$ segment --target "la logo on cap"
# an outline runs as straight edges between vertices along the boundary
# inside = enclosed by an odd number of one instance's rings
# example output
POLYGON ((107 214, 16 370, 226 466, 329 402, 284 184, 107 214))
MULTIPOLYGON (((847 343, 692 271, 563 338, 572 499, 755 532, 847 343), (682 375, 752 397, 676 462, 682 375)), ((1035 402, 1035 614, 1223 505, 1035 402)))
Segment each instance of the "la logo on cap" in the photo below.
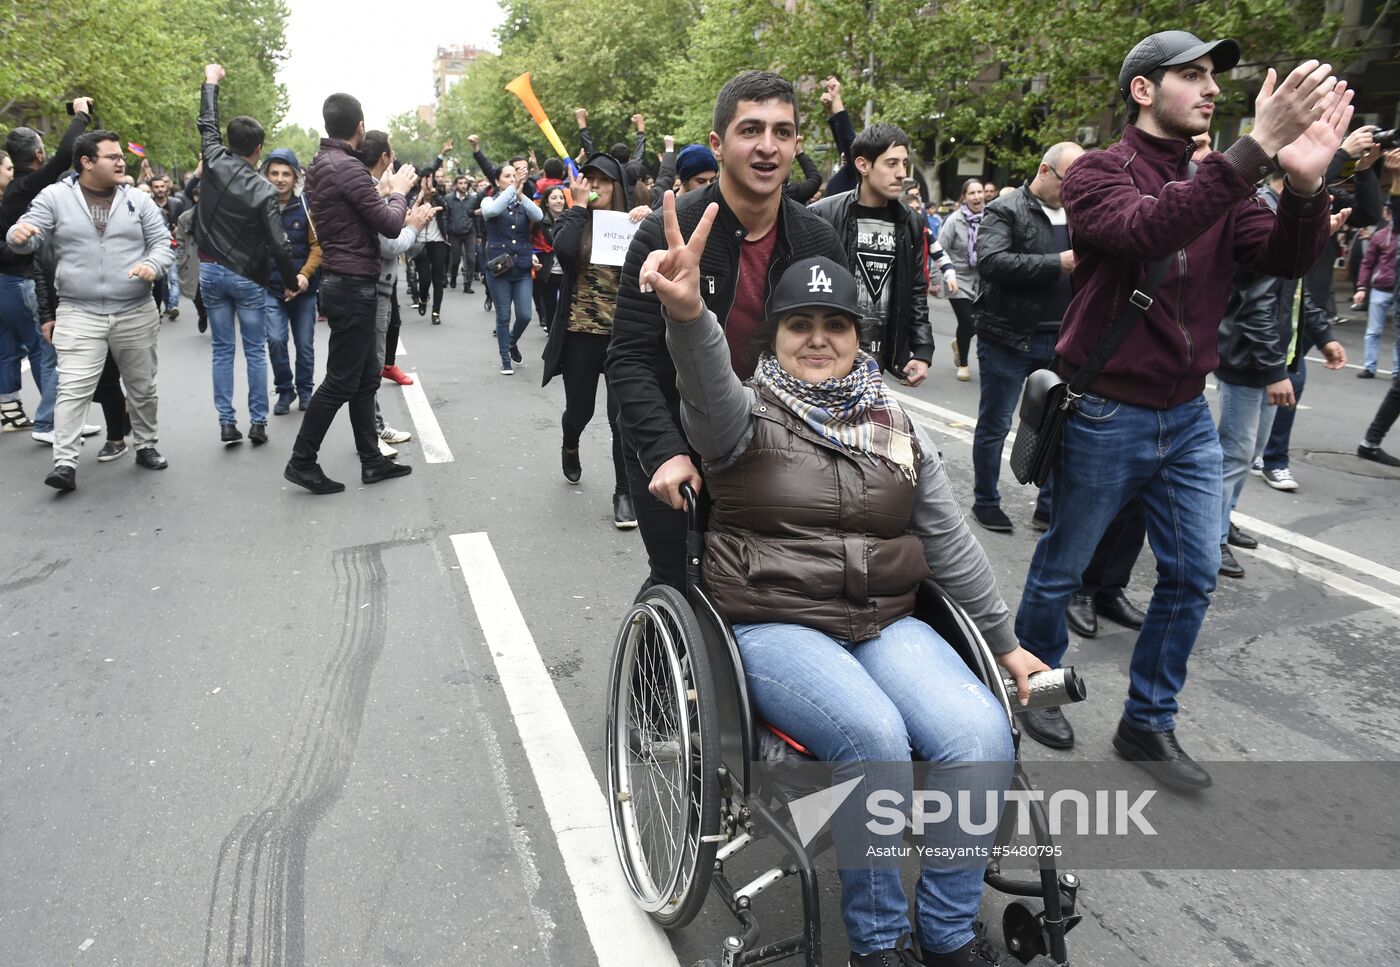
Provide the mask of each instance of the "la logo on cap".
POLYGON ((815 293, 819 292, 832 293, 833 289, 832 282, 820 265, 814 265, 811 269, 811 278, 808 284, 808 289, 809 293, 815 293))

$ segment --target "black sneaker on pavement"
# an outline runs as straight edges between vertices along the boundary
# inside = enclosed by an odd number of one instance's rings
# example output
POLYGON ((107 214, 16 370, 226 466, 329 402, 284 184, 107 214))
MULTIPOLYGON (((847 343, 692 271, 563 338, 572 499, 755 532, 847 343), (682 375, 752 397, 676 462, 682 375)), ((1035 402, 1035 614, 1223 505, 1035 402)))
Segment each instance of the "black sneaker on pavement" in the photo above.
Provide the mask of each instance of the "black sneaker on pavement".
POLYGON ((162 470, 167 468, 168 462, 155 447, 143 447, 136 450, 135 461, 137 465, 149 470, 162 470))
POLYGON ((921 962, 916 956, 910 942, 910 935, 906 933, 899 938, 894 947, 861 954, 852 953, 848 962, 849 967, 921 967, 921 962))
POLYGON ((120 458, 126 453, 128 448, 124 441, 117 441, 109 440, 104 443, 97 456, 98 462, 109 462, 120 458))
POLYGON ((523 363, 523 357, 516 343, 512 343, 509 350, 512 361, 516 363, 523 363))
POLYGON ((626 493, 614 494, 613 500, 614 514, 614 524, 618 530, 635 529, 638 525, 630 494, 626 493))
POLYGON ((411 474, 412 466, 386 459, 382 459, 377 463, 362 467, 361 474, 362 483, 366 485, 372 484, 393 478, 411 474))
POLYGON ((76 489, 76 468, 65 465, 56 465, 45 478, 45 484, 63 492, 70 492, 76 489))
POLYGON ((571 450, 566 447, 561 447, 561 455, 562 473, 569 484, 576 484, 580 482, 582 470, 578 448, 571 450))
POLYGON ((288 392, 286 393, 280 393, 272 411, 274 415, 287 415, 290 411, 291 404, 296 398, 295 393, 288 392))
POLYGON ((1244 578, 1245 570, 1235 558, 1228 544, 1221 544, 1220 548, 1221 552, 1221 563, 1218 573, 1222 576, 1233 578, 1244 578))
POLYGON ((1023 710, 1018 716, 1022 730, 1037 742, 1048 747, 1058 749, 1068 749, 1074 746, 1074 732, 1061 708, 1056 707, 1023 710))
POLYGON ((1357 455, 1362 459, 1393 467, 1400 467, 1400 460, 1377 446, 1373 447, 1363 444, 1357 447, 1357 455))
POLYGON ((221 442, 226 446, 237 444, 241 442, 243 438, 243 434, 238 429, 235 423, 220 424, 220 434, 221 442))
POLYGON ((1274 489, 1289 492, 1296 491, 1300 488, 1288 467, 1266 468, 1261 472, 1267 484, 1274 489))
POLYGON ((1357 374, 1357 378, 1362 379, 1372 379, 1376 378, 1376 372, 1369 369, 1362 369, 1357 374))
POLYGON ((1124 759, 1138 764, 1161 782, 1182 790, 1195 791, 1209 787, 1213 783, 1210 775, 1185 752, 1177 741, 1174 730, 1159 732, 1149 732, 1129 725, 1121 719, 1113 742, 1114 748, 1124 759))
POLYGON ((924 952, 920 963, 925 967, 1021 967, 1021 962, 1013 957, 997 944, 980 936, 963 947, 945 954, 938 954, 931 952, 924 952))
POLYGON ((290 463, 284 468, 284 479, 300 486, 315 494, 322 495, 342 492, 345 488, 344 484, 326 477, 319 465, 313 464, 311 468, 306 470, 298 469, 290 463))
POLYGON ((1014 527, 1010 519, 999 506, 995 507, 981 507, 974 505, 972 509, 973 516, 981 526, 993 532, 1010 533, 1014 531, 1014 527))
POLYGON ((255 422, 250 424, 250 429, 247 437, 254 446, 259 446, 268 442, 268 437, 265 423, 255 422))
POLYGON ((434 325, 441 325, 441 316, 439 312, 435 311, 432 313, 431 324, 434 325))

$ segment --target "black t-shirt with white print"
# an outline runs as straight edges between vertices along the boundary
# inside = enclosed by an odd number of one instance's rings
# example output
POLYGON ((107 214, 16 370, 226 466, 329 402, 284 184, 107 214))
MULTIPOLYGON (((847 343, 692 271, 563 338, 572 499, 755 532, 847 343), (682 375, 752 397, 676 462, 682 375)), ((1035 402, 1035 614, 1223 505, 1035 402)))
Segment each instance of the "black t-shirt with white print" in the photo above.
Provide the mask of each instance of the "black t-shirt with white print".
POLYGON ((881 351, 892 301, 891 294, 896 254, 896 226, 886 207, 874 208, 857 204, 855 208, 857 235, 854 265, 862 317, 861 347, 870 353, 877 356, 881 351))

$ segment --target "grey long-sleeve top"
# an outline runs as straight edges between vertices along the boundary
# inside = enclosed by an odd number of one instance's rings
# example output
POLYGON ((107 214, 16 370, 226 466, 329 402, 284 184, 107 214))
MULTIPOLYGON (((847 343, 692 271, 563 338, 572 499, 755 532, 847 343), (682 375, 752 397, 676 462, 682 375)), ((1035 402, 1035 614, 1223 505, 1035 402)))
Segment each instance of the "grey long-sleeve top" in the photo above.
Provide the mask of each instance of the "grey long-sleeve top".
MULTIPOLYGON (((688 441, 702 457, 705 473, 718 473, 732 466, 746 452, 754 436, 756 390, 742 383, 732 369, 728 344, 715 316, 708 309, 693 322, 677 322, 666 316, 667 346, 676 366, 682 424, 688 441)), ((984 551, 970 530, 952 492, 935 445, 911 419, 922 456, 909 531, 920 538, 931 573, 944 589, 967 611, 995 654, 1004 654, 1018 647, 1009 610, 1002 597, 984 551)))

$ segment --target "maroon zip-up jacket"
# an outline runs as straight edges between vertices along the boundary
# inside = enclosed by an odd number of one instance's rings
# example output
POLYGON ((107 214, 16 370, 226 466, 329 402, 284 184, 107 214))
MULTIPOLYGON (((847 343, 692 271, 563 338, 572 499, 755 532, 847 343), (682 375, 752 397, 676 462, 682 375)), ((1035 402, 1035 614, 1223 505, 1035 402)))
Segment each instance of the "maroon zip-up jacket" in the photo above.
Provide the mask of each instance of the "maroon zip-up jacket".
POLYGON ((1327 239, 1330 197, 1325 189, 1305 198, 1285 188, 1277 215, 1255 197, 1255 183, 1273 170, 1272 162, 1253 138, 1242 137, 1226 153, 1212 152, 1199 163, 1194 178, 1187 180, 1192 145, 1188 141, 1155 137, 1130 124, 1117 145, 1082 155, 1064 176, 1062 195, 1077 263, 1072 276, 1075 294, 1065 317, 1057 347, 1061 374, 1069 379, 1090 355, 1155 260, 1174 257, 1150 307, 1090 387, 1094 394, 1136 405, 1165 410, 1201 395, 1207 376, 1218 366, 1218 328, 1226 307, 1237 263, 1271 276, 1299 278, 1317 261, 1327 239))
POLYGON ((380 196, 368 169, 348 143, 337 139, 322 138, 319 150, 306 172, 306 194, 310 202, 309 213, 323 252, 322 271, 376 278, 380 268, 378 236, 396 237, 403 228, 407 205, 403 194, 393 193, 387 199, 380 196))

